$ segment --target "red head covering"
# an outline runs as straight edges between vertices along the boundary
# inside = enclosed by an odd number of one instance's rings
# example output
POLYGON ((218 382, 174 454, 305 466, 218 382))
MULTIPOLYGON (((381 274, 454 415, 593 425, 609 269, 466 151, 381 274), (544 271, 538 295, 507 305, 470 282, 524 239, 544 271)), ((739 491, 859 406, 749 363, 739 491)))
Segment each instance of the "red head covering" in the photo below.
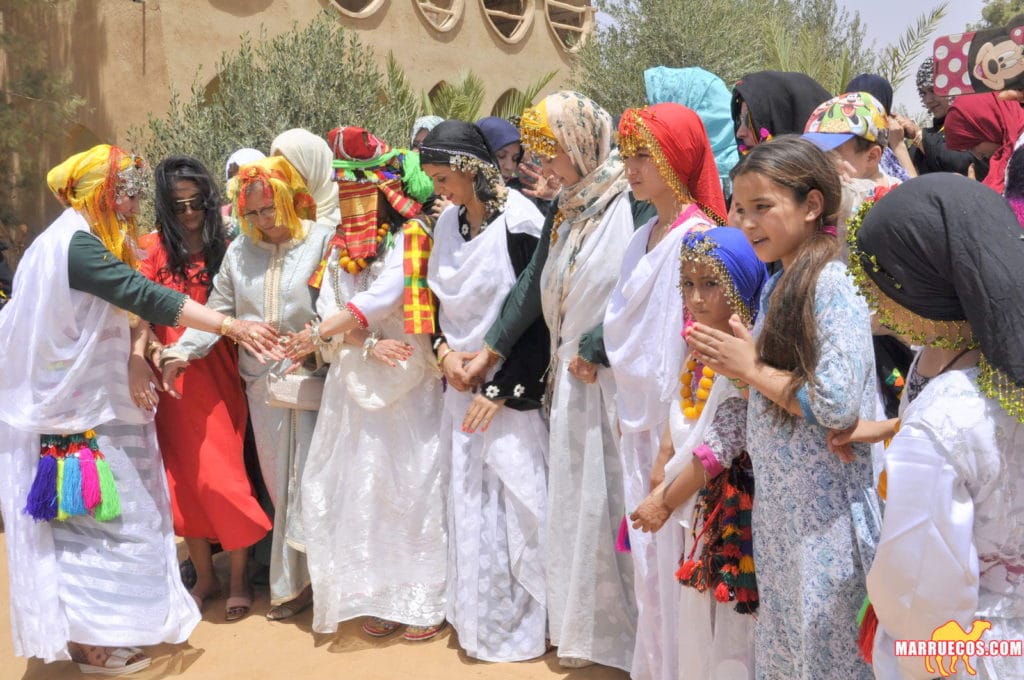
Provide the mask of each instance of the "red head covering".
POLYGON ((716 163, 704 125, 698 114, 683 105, 667 102, 641 108, 627 109, 622 115, 619 126, 620 148, 624 156, 634 155, 639 148, 648 148, 654 158, 663 179, 684 200, 690 197, 716 222, 723 224, 727 211, 716 163))
POLYGON ((327 133, 327 139, 337 159, 361 161, 372 160, 390 151, 390 146, 365 129, 353 126, 335 128, 327 133))
POLYGON ((1004 189, 1006 167, 1012 155, 1015 143, 1024 129, 1024 112, 1019 103, 999 100, 996 93, 959 96, 955 99, 945 119, 944 128, 947 148, 958 151, 969 150, 983 142, 993 142, 1001 145, 989 159, 989 171, 984 181, 986 185, 1001 193, 1004 189))

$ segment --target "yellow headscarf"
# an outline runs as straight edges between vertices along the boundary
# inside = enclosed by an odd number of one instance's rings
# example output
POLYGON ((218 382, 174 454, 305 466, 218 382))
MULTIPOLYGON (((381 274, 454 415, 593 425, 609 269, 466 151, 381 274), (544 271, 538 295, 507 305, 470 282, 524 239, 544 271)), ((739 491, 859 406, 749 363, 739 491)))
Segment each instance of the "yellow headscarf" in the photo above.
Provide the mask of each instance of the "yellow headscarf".
POLYGON ((553 158, 560 149, 560 144, 548 121, 547 104, 547 97, 538 104, 525 109, 521 117, 519 125, 522 145, 529 151, 547 158, 553 158))
POLYGON ((241 167, 229 185, 229 194, 232 198, 242 231, 250 238, 256 241, 262 241, 264 236, 244 216, 246 210, 245 199, 248 189, 255 184, 262 184, 266 191, 271 191, 277 216, 276 223, 287 225, 292 239, 301 239, 305 237, 302 220, 315 220, 317 205, 315 200, 309 192, 301 175, 283 156, 271 156, 241 167))
POLYGON ((115 146, 102 144, 74 155, 49 171, 47 175, 48 186, 61 203, 78 211, 89 221, 91 230, 116 257, 133 268, 137 266, 136 241, 138 228, 134 217, 124 219, 118 216, 115 203, 119 196, 135 196, 145 188, 148 177, 148 168, 142 158, 128 153, 115 146))

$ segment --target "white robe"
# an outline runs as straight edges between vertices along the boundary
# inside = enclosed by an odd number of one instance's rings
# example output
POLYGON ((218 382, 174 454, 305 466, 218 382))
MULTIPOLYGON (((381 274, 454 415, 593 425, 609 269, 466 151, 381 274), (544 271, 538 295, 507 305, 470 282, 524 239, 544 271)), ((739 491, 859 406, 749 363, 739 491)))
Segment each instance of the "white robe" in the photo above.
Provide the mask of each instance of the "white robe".
POLYGON ((413 345, 413 354, 402 367, 390 367, 372 358, 362 359, 362 348, 341 345, 342 339, 336 337, 330 350, 354 354, 350 357, 333 356, 301 486, 303 517, 308 563, 315 595, 313 629, 320 633, 335 633, 339 622, 362 616, 374 616, 408 625, 425 626, 439 624, 445 617, 447 538, 445 506, 448 476, 439 446, 438 425, 441 414, 441 386, 427 335, 405 335, 403 319, 403 236, 399 233, 394 246, 357 277, 338 270, 337 255, 332 255, 317 304, 319 315, 325 319, 351 303, 363 313, 372 332, 413 345))
MULTIPOLYGON (((1024 426, 1005 412, 996 401, 983 395, 976 384, 978 369, 951 370, 932 379, 903 413, 900 430, 885 452, 887 494, 880 541, 867 579, 868 593, 879 620, 874 649, 876 678, 934 678, 940 673, 927 671, 924 657, 894 657, 894 640, 931 640, 933 631, 952 619, 969 632, 975 620, 986 619, 993 626, 982 634, 980 641, 1024 640, 1024 464, 1024 426)), ((978 675, 968 676, 960 659, 956 678, 1003 679, 1024 677, 1024 658, 1008 656, 970 657, 978 675)), ((943 657, 943 667, 948 668, 952 658, 943 657)))
POLYGON ((610 370, 599 366, 595 385, 582 383, 568 373, 568 365, 578 352, 580 337, 602 322, 606 302, 617 280, 624 249, 634 230, 627 192, 610 202, 597 228, 577 245, 565 225, 559 231, 559 239, 552 244, 541 277, 542 308, 552 339, 549 470, 546 568, 550 639, 560 658, 584 659, 628 671, 632 664, 636 619, 631 558, 615 550, 616 535, 626 509, 623 494, 622 468, 617 442, 614 380, 610 370))
MULTIPOLYGON (((650 474, 679 384, 679 376, 685 351, 681 336, 683 316, 679 285, 680 275, 680 247, 683 236, 696 226, 713 226, 694 206, 684 221, 666 234, 653 250, 647 252, 648 240, 657 218, 653 218, 634 233, 624 255, 619 280, 610 298, 605 317, 605 343, 617 388, 617 406, 622 435, 620 445, 626 506, 630 511, 638 506, 650 491, 650 474)), ((636 645, 631 677, 637 680, 675 680, 679 670, 677 657, 679 584, 674 576, 682 547, 682 533, 672 524, 653 534, 629 529, 638 615, 636 645)))
POLYGON ((184 642, 200 620, 199 611, 180 580, 166 480, 150 412, 135 407, 129 395, 127 373, 130 339, 128 315, 100 298, 69 288, 68 247, 74 233, 89 230, 81 215, 69 209, 35 240, 20 264, 15 280, 16 294, 0 314, 0 356, 4 368, 0 375, 0 509, 4 515, 10 582, 11 631, 16 655, 52 661, 69 658, 67 641, 112 647, 184 642), (91 517, 73 517, 65 521, 37 522, 23 512, 39 458, 40 434, 70 434, 95 429, 99 446, 110 466, 119 491, 123 515, 111 522, 98 522, 91 517))
MULTIPOLYGON (((546 622, 543 525, 547 498, 546 482, 547 431, 539 410, 519 411, 501 407, 485 432, 465 433, 461 425, 474 395, 448 388, 444 397, 444 409, 441 421, 442 450, 450 453, 451 483, 449 498, 449 564, 448 619, 458 634, 459 644, 470 657, 491 661, 520 661, 544 655, 546 622)), ((482 350, 485 332, 499 315, 502 302, 516 279, 507 246, 507 232, 540 235, 543 218, 535 206, 519 193, 510 189, 505 211, 469 242, 459 234, 457 207, 448 208, 438 220, 429 268, 429 283, 439 301, 439 323, 452 350, 472 352, 482 350)))

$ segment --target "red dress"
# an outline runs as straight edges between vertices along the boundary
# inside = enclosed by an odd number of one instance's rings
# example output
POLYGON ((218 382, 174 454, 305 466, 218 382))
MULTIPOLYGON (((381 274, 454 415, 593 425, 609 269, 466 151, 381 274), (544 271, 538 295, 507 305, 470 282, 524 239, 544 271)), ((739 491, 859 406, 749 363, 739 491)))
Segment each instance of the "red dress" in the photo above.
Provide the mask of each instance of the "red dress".
MULTIPOLYGON (((247 407, 238 369, 237 350, 228 340, 218 342, 205 358, 192 362, 176 384, 181 400, 161 393, 155 420, 160 448, 168 479, 175 531, 179 536, 206 538, 220 543, 225 550, 244 548, 260 540, 271 529, 271 523, 255 498, 243 461, 243 443, 247 418, 247 407)), ((146 255, 139 269, 147 278, 186 294, 196 302, 205 303, 208 296, 207 285, 200 274, 203 267, 202 255, 193 256, 186 281, 171 274, 167 267, 168 257, 158 232, 141 237, 139 242, 146 255)), ((153 326, 158 340, 165 345, 173 344, 185 331, 184 327, 153 326)))

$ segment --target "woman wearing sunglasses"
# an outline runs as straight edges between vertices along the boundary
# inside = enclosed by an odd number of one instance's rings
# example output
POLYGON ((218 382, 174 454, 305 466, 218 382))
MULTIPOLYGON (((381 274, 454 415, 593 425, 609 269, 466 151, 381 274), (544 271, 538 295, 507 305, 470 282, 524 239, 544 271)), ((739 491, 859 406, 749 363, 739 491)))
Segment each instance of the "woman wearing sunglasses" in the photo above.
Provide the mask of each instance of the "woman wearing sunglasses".
MULTIPOLYGON (((241 221, 242 235, 228 246, 219 270, 212 280, 207 306, 246 320, 262 320, 281 333, 280 355, 239 352, 238 370, 245 387, 261 472, 274 507, 270 572, 271 609, 266 618, 276 621, 292 617, 312 604, 312 592, 306 563, 298 489, 317 415, 308 404, 270 391, 287 370, 306 377, 317 370, 316 352, 322 343, 310 324, 316 316, 317 292, 306 284, 323 259, 334 228, 314 222, 317 205, 298 170, 282 156, 273 156, 242 166, 233 182, 235 211, 241 221), (285 333, 299 336, 284 341, 285 333), (295 357, 293 362, 284 361, 284 355, 295 357)), ((172 385, 182 374, 187 384, 190 364, 215 352, 218 339, 213 334, 187 331, 172 346, 163 351, 161 361, 165 384, 172 385)))
MULTIPOLYGON (((272 526, 253 494, 242 455, 248 409, 239 379, 237 347, 221 339, 205 357, 194 361, 175 386, 183 399, 160 398, 155 421, 171 497, 175 534, 184 537, 197 577, 191 593, 201 609, 205 599, 219 596, 221 588, 213 570, 210 542, 215 541, 230 553, 230 582, 224 617, 228 622, 242 619, 251 607, 252 595, 247 576, 248 547, 260 540, 272 526)), ((146 256, 139 269, 149 279, 183 293, 205 305, 227 249, 224 224, 219 211, 221 201, 212 177, 198 160, 185 156, 170 156, 155 167, 155 206, 157 230, 139 239, 146 256)), ((136 344, 129 371, 133 394, 142 394, 140 407, 151 409, 157 405, 147 358, 155 361, 162 346, 174 343, 183 335, 185 328, 153 324, 150 340, 136 344)))

